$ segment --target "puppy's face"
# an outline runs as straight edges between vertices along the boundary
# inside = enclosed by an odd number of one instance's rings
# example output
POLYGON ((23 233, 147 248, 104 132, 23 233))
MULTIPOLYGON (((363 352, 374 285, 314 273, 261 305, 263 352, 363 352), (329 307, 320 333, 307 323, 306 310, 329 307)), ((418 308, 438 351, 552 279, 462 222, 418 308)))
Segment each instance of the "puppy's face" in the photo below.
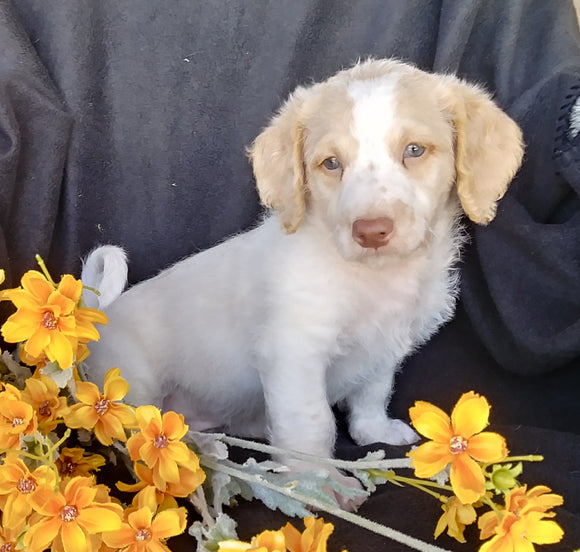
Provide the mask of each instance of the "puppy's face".
POLYGON ((428 242, 435 217, 442 208, 447 208, 455 176, 454 151, 454 129, 451 121, 434 99, 423 79, 407 78, 403 75, 393 74, 379 80, 369 79, 330 84, 320 88, 319 93, 309 101, 308 113, 304 114, 303 155, 306 185, 308 190, 307 213, 326 224, 341 254, 348 260, 407 256, 428 242))
POLYGON ((303 224, 325 224, 344 259, 373 263, 409 256, 430 242, 436 219, 442 211, 454 213, 458 198, 467 215, 477 223, 486 224, 495 216, 496 204, 519 166, 523 153, 520 129, 482 91, 453 77, 429 74, 408 65, 388 60, 360 64, 310 88, 298 88, 272 122, 255 141, 251 151, 258 188, 263 202, 278 212, 286 231, 294 232, 303 224))

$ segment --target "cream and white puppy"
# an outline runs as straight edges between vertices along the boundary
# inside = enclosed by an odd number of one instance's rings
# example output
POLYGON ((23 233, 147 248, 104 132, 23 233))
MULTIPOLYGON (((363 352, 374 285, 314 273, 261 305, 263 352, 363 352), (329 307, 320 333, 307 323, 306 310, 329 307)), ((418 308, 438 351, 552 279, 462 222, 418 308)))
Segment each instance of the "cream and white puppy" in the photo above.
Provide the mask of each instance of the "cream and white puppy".
POLYGON ((402 360, 452 316, 457 293, 456 261, 461 242, 460 208, 476 223, 486 224, 494 218, 497 203, 521 163, 523 148, 520 128, 480 89, 451 76, 430 74, 394 60, 369 60, 341 72, 322 83, 297 89, 251 147, 250 154, 261 199, 273 212, 258 227, 185 260, 122 294, 127 269, 123 251, 108 245, 94 250, 85 262, 83 281, 102 290, 101 304, 110 320, 87 362, 89 377, 100 383, 106 370, 117 365, 132 386, 128 398, 134 404, 151 403, 182 412, 193 430, 218 429, 247 436, 267 436, 274 445, 323 456, 331 456, 336 432, 331 406, 337 404, 347 410, 351 437, 361 445, 376 442, 408 445, 416 435, 404 422, 389 418, 386 411, 393 386, 393 378, 402 360))

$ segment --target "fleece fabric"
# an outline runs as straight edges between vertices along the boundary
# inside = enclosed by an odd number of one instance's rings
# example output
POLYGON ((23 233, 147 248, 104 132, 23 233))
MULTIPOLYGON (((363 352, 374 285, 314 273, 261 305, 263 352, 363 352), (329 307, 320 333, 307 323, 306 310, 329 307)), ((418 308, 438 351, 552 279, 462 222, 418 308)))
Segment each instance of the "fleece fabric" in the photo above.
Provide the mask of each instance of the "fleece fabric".
MULTIPOLYGON (((495 220, 487 227, 468 226, 471 238, 462 259, 462 300, 455 319, 404 364, 390 410, 403 419, 415 400, 429 400, 448 410, 463 392, 472 389, 486 395, 493 405, 492 422, 505 425, 516 441, 511 452, 543 452, 547 461, 528 472, 567 497, 561 516, 567 539, 551 550, 569 550, 580 546, 580 400, 580 86, 580 37, 572 0, 381 0, 325 1, 171 0, 0 0, 0 264, 8 273, 7 285, 17 285, 22 274, 35 266, 34 254, 41 254, 53 274, 80 273, 80 258, 97 244, 119 244, 129 252, 131 283, 146 279, 176 261, 253 226, 262 214, 245 150, 295 86, 324 79, 365 57, 396 57, 427 70, 451 72, 487 87, 502 108, 522 126, 526 147, 525 162, 501 203, 495 220)), ((389 488, 369 500, 363 513, 428 539, 440 509, 426 498, 408 498, 414 491, 389 488)), ((338 551, 343 542, 351 551, 404 549, 337 521, 338 551)), ((272 526, 274 515, 253 503, 238 508, 242 534, 272 526)), ((339 454, 354 456, 361 452, 341 434, 339 454)), ((441 537, 440 545, 455 550, 453 541, 441 537)))

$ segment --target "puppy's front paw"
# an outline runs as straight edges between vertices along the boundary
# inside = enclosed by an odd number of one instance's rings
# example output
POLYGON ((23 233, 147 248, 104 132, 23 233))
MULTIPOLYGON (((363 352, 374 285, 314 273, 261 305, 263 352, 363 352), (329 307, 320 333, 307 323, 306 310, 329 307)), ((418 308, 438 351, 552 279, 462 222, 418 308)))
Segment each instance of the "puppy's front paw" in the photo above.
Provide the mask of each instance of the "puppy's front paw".
POLYGON ((351 423, 350 430, 351 436, 356 443, 362 446, 380 442, 392 445, 408 445, 416 442, 419 438, 418 434, 407 424, 401 420, 395 419, 385 418, 379 421, 373 420, 358 421, 357 423, 351 423))
POLYGON ((401 420, 397 419, 388 419, 387 430, 388 436, 385 442, 392 445, 409 445, 418 441, 420 437, 410 426, 401 420))

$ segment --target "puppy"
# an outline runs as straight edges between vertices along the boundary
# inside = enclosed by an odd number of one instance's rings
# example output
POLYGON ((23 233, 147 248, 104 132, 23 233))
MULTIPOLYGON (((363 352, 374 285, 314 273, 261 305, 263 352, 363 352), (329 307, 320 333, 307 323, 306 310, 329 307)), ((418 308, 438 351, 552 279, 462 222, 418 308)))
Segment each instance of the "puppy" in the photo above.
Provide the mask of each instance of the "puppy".
POLYGON ((87 362, 89 377, 100 383, 106 370, 117 365, 132 386, 128 399, 135 404, 151 403, 182 412, 193 430, 217 429, 234 434, 267 438, 276 446, 322 456, 332 456, 336 426, 331 407, 336 404, 347 410, 350 435, 360 445, 378 442, 400 445, 412 443, 417 437, 409 426, 386 415, 394 376, 402 360, 452 316, 458 290, 455 264, 462 239, 459 221, 462 210, 474 223, 487 224, 494 218, 497 204, 518 168, 524 153, 520 128, 496 106, 485 92, 452 76, 430 74, 394 60, 369 60, 342 71, 325 82, 297 89, 249 149, 261 200, 272 212, 258 227, 187 259, 122 294, 128 271, 123 251, 108 245, 92 251, 81 274, 85 284, 101 289, 100 303, 110 320, 87 362))

